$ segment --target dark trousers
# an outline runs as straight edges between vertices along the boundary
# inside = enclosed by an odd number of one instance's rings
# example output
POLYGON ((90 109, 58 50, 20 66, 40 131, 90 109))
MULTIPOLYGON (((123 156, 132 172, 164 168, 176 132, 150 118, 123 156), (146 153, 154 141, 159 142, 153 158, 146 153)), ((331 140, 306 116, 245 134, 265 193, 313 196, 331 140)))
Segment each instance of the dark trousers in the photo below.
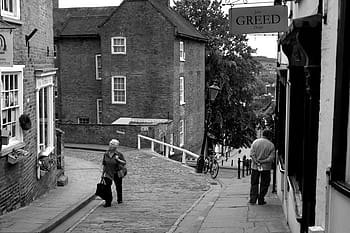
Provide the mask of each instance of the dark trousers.
MULTIPOLYGON (((117 195, 117 202, 122 202, 122 178, 119 178, 116 173, 116 175, 114 177, 114 182, 116 187, 117 195)), ((111 187, 112 183, 112 180, 106 177, 104 177, 104 179, 106 183, 109 188, 108 192, 109 194, 106 199, 106 203, 111 203, 113 199, 111 187)))
POLYGON ((257 199, 259 203, 260 203, 264 202, 264 198, 266 194, 267 194, 271 179, 270 170, 264 171, 260 171, 253 169, 252 168, 251 180, 250 199, 250 203, 256 203, 257 199), (260 180, 260 192, 258 192, 259 190, 259 178, 260 180))

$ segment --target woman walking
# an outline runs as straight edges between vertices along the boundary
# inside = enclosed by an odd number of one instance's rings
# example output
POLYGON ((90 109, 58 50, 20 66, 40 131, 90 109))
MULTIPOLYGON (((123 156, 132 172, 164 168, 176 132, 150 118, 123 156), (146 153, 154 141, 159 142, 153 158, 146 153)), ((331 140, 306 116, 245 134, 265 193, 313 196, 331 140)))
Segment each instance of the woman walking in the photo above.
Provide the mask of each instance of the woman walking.
POLYGON ((123 165, 124 167, 126 163, 126 161, 123 154, 118 151, 117 150, 117 149, 119 145, 119 141, 116 139, 112 139, 109 143, 109 149, 105 152, 102 163, 103 165, 103 177, 106 183, 109 188, 109 194, 106 199, 105 201, 104 207, 110 207, 113 199, 111 187, 113 179, 115 184, 117 193, 117 200, 118 204, 122 203, 122 177, 118 177, 118 171, 122 169, 123 165))

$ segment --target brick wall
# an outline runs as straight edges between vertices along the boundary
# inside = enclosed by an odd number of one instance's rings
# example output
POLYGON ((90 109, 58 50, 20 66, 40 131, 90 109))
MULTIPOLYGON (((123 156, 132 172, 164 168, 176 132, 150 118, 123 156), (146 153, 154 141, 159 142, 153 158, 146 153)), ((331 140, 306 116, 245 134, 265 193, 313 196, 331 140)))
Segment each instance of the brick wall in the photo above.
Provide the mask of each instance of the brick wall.
POLYGON ((200 150, 203 137, 204 127, 204 98, 205 76, 205 47, 204 43, 200 43, 189 40, 179 38, 175 42, 175 52, 174 50, 175 58, 175 74, 174 78, 175 82, 173 95, 174 103, 173 107, 174 109, 174 122, 175 142, 179 144, 179 121, 184 118, 185 122, 185 148, 198 153, 200 150), (185 104, 180 106, 179 91, 179 77, 184 76, 185 88, 185 104), (184 42, 184 46, 186 55, 186 61, 179 61, 179 48, 180 40, 184 42))
POLYGON ((24 100, 23 112, 29 114, 32 122, 32 128, 27 131, 23 131, 23 137, 25 145, 23 149, 29 151, 30 155, 20 162, 15 165, 11 165, 7 163, 7 156, 3 152, 0 156, 0 215, 7 212, 27 204, 42 194, 55 185, 55 169, 37 181, 36 174, 36 145, 37 141, 36 118, 36 103, 35 86, 34 69, 40 67, 53 67, 53 40, 52 17, 52 1, 42 0, 33 0, 29 1, 21 1, 21 20, 23 24, 14 26, 17 28, 13 30, 14 34, 14 65, 25 65, 23 82, 24 86, 23 100, 24 100), (35 28, 39 29, 30 41, 30 52, 28 56, 28 47, 26 47, 25 36, 30 34, 35 28))
POLYGON ((104 78, 102 86, 103 100, 104 105, 103 114, 104 123, 110 123, 121 117, 169 118, 173 117, 172 98, 172 94, 174 67, 173 55, 174 27, 160 14, 154 9, 148 1, 135 1, 131 2, 124 2, 108 22, 101 29, 101 47, 105 66, 103 68, 104 78), (126 104, 111 104, 111 76, 116 75, 126 75, 127 95, 126 104), (111 36, 126 36, 126 55, 111 55, 111 36))
POLYGON ((96 114, 97 116, 96 100, 101 97, 101 80, 96 80, 95 69, 95 55, 100 53, 99 40, 93 38, 64 39, 59 42, 57 46, 58 51, 59 80, 60 85, 59 86, 60 109, 59 116, 63 123, 77 123, 78 117, 88 117, 91 123, 97 123, 96 114))
MULTIPOLYGON (((149 131, 147 132, 141 132, 141 126, 123 126, 100 124, 91 124, 87 125, 77 124, 60 124, 60 129, 64 130, 65 139, 65 143, 93 144, 107 145, 111 139, 116 138, 120 141, 120 145, 130 147, 137 148, 137 135, 140 134, 153 138, 154 138, 154 132, 156 127, 152 126, 148 127, 149 131)), ((142 147, 150 147, 150 143, 142 139, 142 147)))

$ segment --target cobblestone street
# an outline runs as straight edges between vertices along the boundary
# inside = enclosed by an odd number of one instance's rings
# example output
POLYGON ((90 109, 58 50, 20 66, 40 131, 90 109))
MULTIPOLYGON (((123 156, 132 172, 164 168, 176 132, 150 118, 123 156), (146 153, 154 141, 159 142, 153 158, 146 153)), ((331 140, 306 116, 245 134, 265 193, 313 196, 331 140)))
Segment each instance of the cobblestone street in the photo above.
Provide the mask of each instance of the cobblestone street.
MULTIPOLYGON (((115 198, 115 192, 112 207, 106 208, 99 206, 70 232, 143 232, 167 232, 180 216, 190 208, 193 204, 203 193, 209 189, 209 181, 205 176, 195 173, 193 169, 183 166, 179 163, 171 161, 165 160, 148 152, 133 150, 127 150, 123 152, 127 161, 128 174, 123 181, 123 204, 117 204, 115 198)), ((103 156, 103 152, 99 152, 73 149, 66 149, 65 155, 85 159, 100 164, 103 156)))

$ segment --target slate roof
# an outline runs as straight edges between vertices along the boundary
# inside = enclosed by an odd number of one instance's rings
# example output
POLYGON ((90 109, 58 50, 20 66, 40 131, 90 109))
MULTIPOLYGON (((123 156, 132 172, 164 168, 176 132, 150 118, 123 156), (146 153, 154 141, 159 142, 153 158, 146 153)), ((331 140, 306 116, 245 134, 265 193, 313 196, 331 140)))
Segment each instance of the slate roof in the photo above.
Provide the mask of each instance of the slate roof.
MULTIPOLYGON (((118 13, 118 7, 89 7, 85 8, 60 8, 54 9, 54 23, 55 37, 61 36, 63 37, 98 36, 98 26, 104 27, 102 26, 110 20, 112 15, 118 13)), ((141 0, 150 2, 154 8, 164 16, 175 28, 176 36, 179 36, 201 41, 205 41, 208 39, 199 32, 186 20, 171 8, 154 0, 141 0)), ((124 0, 121 4, 125 4, 129 0, 124 0)))
POLYGON ((187 37, 194 39, 205 41, 207 40, 207 38, 194 28, 194 26, 180 15, 174 10, 172 8, 168 7, 164 4, 160 4, 159 2, 152 0, 148 0, 152 5, 168 19, 170 23, 171 23, 176 27, 176 31, 177 35, 187 37))
POLYGON ((54 29, 55 37, 62 36, 70 36, 68 37, 77 36, 98 36, 98 26, 118 7, 83 7, 81 8, 54 8, 54 29))
POLYGON ((104 16, 90 16, 86 17, 70 17, 60 33, 60 36, 97 36, 98 34, 98 25, 99 25, 108 17, 104 16))

